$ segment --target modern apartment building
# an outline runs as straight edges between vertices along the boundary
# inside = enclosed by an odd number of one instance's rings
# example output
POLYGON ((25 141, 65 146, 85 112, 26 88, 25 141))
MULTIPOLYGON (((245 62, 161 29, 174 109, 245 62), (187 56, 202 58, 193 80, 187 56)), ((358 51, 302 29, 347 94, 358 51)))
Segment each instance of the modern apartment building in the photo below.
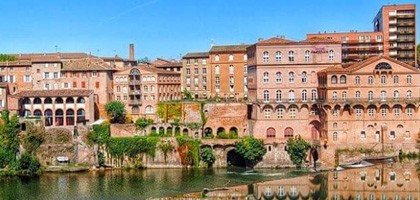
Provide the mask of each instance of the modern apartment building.
POLYGON ((194 99, 206 99, 210 97, 210 90, 212 83, 211 79, 212 73, 209 62, 209 52, 192 52, 185 55, 182 60, 182 71, 181 76, 182 90, 186 89, 187 90, 193 93, 194 99))
POLYGON ((337 32, 329 33, 325 32, 313 33, 307 34, 307 38, 314 37, 321 37, 334 40, 342 43, 342 52, 343 62, 346 63, 357 62, 368 58, 374 55, 385 55, 416 67, 416 4, 402 4, 400 5, 386 5, 381 8, 376 16, 373 20, 374 28, 371 32, 353 30, 349 32, 337 32))

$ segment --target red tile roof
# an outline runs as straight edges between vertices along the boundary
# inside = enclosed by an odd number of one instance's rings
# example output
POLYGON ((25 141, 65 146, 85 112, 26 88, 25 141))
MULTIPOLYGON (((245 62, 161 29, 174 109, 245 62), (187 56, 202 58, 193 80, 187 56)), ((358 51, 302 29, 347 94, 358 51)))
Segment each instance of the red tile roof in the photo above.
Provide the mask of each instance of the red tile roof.
POLYGON ((86 97, 91 95, 95 91, 91 90, 81 90, 73 89, 70 89, 66 90, 28 90, 19 92, 13 95, 14 97, 18 97, 22 98, 27 97, 80 97, 78 96, 86 97))
POLYGON ((327 43, 340 44, 340 42, 325 38, 319 37, 310 37, 306 39, 299 42, 299 43, 306 44, 321 44, 319 43, 323 44, 327 43))
POLYGON ((98 71, 111 70, 115 70, 115 68, 112 68, 109 64, 105 63, 102 59, 94 58, 84 58, 80 59, 73 59, 65 61, 63 61, 63 66, 62 71, 87 71, 85 70, 92 71, 98 71))
POLYGON ((209 56, 209 52, 190 52, 183 56, 183 58, 208 58, 209 56))
POLYGON ((32 63, 30 61, 22 60, 17 60, 19 61, 14 61, 0 62, 0 66, 31 66, 32 63))
POLYGON ((247 48, 251 45, 243 44, 245 45, 226 45, 214 46, 211 48, 209 52, 211 53, 224 52, 246 52, 247 48))
POLYGON ((257 41, 257 45, 276 44, 294 44, 298 42, 290 40, 283 38, 278 37, 274 37, 269 39, 259 41, 258 43, 257 41))

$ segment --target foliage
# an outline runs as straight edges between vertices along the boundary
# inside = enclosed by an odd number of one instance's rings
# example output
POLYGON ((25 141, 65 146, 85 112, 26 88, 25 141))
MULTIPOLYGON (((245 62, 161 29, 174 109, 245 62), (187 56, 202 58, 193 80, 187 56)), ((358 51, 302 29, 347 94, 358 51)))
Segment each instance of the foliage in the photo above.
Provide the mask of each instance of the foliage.
POLYGON ((71 132, 68 130, 64 129, 60 129, 56 128, 58 129, 54 129, 52 130, 56 130, 56 135, 55 142, 61 144, 67 143, 71 141, 72 139, 71 132))
POLYGON ((184 89, 182 92, 183 98, 186 100, 192 100, 193 98, 193 93, 185 88, 184 89))
POLYGON ((228 133, 227 133, 223 131, 219 133, 216 137, 216 138, 221 139, 236 139, 238 138, 238 134, 236 132, 232 131, 231 131, 228 133))
POLYGON ((303 139, 298 135, 298 136, 291 138, 288 139, 287 144, 287 148, 286 150, 292 162, 299 168, 300 168, 303 161, 307 156, 307 151, 310 145, 308 142, 303 139))
POLYGON ((178 121, 181 119, 182 109, 182 104, 179 102, 162 102, 158 104, 157 111, 158 117, 164 120, 162 121, 166 123, 169 121, 178 121))
POLYGON ((110 124, 107 122, 102 122, 104 123, 93 125, 92 128, 92 132, 91 130, 88 134, 88 141, 90 141, 92 143, 101 145, 106 144, 106 143, 110 137, 110 124))
POLYGON ((103 152, 102 151, 98 151, 98 164, 100 167, 105 166, 105 157, 103 152))
POLYGON ((15 161, 16 157, 15 152, 1 148, 0 149, 0 168, 4 168, 8 166, 15 161))
POLYGON ((239 141, 235 141, 235 151, 245 159, 246 163, 247 166, 253 168, 257 163, 261 161, 267 150, 264 146, 263 140, 261 140, 251 137, 245 137, 239 141))
POLYGON ((213 149, 208 147, 204 147, 206 148, 201 149, 200 153, 200 157, 202 161, 206 163, 209 166, 207 167, 211 167, 215 161, 216 159, 216 157, 215 157, 213 149))
MULTIPOLYGON (((18 115, 9 116, 9 112, 6 110, 1 113, 1 117, 2 121, 0 124, 0 149, 4 149, 3 150, 8 152, 7 155, 13 154, 12 155, 16 156, 16 154, 19 150, 19 142, 18 135, 20 131, 19 120, 17 116, 18 115)), ((3 158, 9 158, 9 156, 7 156, 3 158)))
POLYGON ((143 130, 148 126, 153 124, 154 123, 152 119, 140 118, 138 118, 135 123, 135 125, 138 131, 139 130, 143 130))
POLYGON ((40 163, 36 157, 28 153, 23 153, 20 158, 14 165, 14 170, 20 175, 27 176, 31 176, 39 174, 41 171, 41 167, 40 163))
POLYGON ((23 142, 22 143, 24 148, 28 153, 32 153, 36 151, 41 145, 45 140, 45 131, 42 126, 37 126, 33 123, 31 122, 27 122, 26 125, 26 135, 23 136, 22 140, 23 142))
POLYGON ((398 154, 400 160, 406 160, 404 159, 413 160, 419 158, 420 158, 420 154, 419 154, 415 152, 403 152, 400 148, 399 154, 399 156, 398 154))
POLYGON ((174 150, 174 146, 168 141, 164 142, 163 142, 159 144, 159 147, 162 152, 163 152, 164 158, 165 164, 167 160, 167 157, 168 153, 174 150))
POLYGON ((198 130, 200 129, 202 125, 200 123, 196 122, 193 122, 189 123, 185 123, 184 125, 190 129, 191 130, 196 131, 194 130, 198 130))
POLYGON ((0 62, 12 61, 16 61, 18 59, 14 56, 9 55, 5 54, 0 54, 0 62))
POLYGON ((187 136, 180 136, 176 138, 179 147, 178 151, 180 154, 182 163, 185 164, 189 164, 193 165, 196 167, 200 166, 199 165, 200 159, 200 154, 199 150, 201 143, 202 142, 198 139, 191 138, 187 136), (185 155, 181 155, 182 153, 183 152, 187 153, 185 155))
POLYGON ((205 112, 204 111, 205 102, 200 102, 200 113, 201 121, 202 129, 204 129, 204 127, 206 124, 208 120, 208 117, 207 117, 205 112))
POLYGON ((153 137, 140 137, 137 136, 133 137, 129 137, 109 138, 107 142, 107 148, 108 152, 111 156, 119 161, 122 166, 124 157, 127 157, 132 159, 136 159, 139 155, 143 154, 147 154, 154 157, 157 143, 159 140, 159 138, 153 137))
POLYGON ((111 116, 111 122, 114 123, 124 123, 125 115, 125 105, 120 101, 109 101, 105 106, 105 110, 107 113, 110 118, 111 116))
POLYGON ((147 57, 142 57, 144 58, 138 59, 138 63, 144 63, 142 64, 149 63, 150 63, 151 60, 147 57))

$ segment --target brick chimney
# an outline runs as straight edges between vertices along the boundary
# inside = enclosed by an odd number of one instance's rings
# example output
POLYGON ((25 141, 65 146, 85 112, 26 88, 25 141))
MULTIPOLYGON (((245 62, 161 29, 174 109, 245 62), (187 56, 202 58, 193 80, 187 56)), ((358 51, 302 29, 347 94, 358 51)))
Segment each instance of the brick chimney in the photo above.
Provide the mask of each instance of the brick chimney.
POLYGON ((134 53, 134 44, 130 44, 129 47, 129 59, 130 61, 134 61, 135 60, 134 53))

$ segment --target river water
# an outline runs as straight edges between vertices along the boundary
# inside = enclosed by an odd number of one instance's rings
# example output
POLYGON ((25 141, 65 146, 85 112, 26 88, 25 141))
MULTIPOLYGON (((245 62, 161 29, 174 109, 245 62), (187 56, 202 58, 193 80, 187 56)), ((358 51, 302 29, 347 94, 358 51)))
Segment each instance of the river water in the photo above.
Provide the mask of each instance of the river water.
POLYGON ((221 190, 211 190, 205 195, 209 197, 246 199, 259 199, 263 198, 270 199, 313 199, 399 199, 403 200, 420 199, 420 185, 416 163, 394 163, 376 165, 372 167, 335 172, 317 173, 310 174, 287 169, 277 170, 262 170, 248 171, 244 169, 157 169, 137 170, 116 170, 66 174, 56 173, 46 173, 39 177, 26 179, 18 178, 0 178, 0 199, 58 199, 63 200, 72 199, 144 199, 166 197, 184 198, 189 197, 201 197, 203 188, 225 188, 221 190))

